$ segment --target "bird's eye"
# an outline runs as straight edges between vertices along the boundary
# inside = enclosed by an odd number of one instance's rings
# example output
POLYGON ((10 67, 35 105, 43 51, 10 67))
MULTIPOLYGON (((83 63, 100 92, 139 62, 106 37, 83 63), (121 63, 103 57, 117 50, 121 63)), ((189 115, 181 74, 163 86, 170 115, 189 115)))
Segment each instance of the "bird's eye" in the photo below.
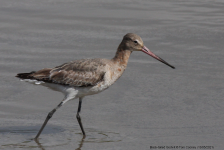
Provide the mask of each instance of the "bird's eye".
POLYGON ((137 44, 138 43, 135 39, 134 43, 137 44))

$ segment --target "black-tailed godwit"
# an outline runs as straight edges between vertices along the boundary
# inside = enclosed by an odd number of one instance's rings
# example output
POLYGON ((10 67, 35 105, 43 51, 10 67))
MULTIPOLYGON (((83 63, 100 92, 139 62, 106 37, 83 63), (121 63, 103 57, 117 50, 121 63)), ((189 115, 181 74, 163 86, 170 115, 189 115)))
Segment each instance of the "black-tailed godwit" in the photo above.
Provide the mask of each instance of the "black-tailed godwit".
POLYGON ((141 51, 149 55, 174 69, 175 67, 169 64, 165 61, 151 52, 143 43, 141 37, 133 33, 129 33, 124 36, 122 41, 117 49, 115 56, 111 59, 84 59, 72 61, 61 65, 54 68, 46 68, 38 71, 34 71, 29 73, 20 73, 15 76, 26 81, 29 81, 43 85, 55 90, 62 92, 65 96, 63 100, 53 110, 49 112, 41 128, 35 138, 36 141, 49 120, 53 115, 57 109, 67 102, 74 99, 79 98, 79 103, 76 117, 82 131, 84 137, 86 135, 82 124, 80 115, 82 100, 85 96, 90 95, 96 94, 103 91, 111 86, 114 82, 118 80, 125 70, 127 66, 128 60, 130 56, 133 51, 141 51))

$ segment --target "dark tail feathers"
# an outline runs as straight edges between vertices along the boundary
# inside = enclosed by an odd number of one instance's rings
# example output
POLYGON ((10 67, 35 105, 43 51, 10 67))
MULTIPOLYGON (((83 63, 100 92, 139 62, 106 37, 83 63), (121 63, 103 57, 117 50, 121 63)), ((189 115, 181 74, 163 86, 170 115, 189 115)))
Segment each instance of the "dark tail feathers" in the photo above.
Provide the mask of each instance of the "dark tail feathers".
POLYGON ((15 76, 16 77, 20 78, 21 79, 33 79, 32 75, 31 77, 30 75, 36 72, 34 71, 33 71, 29 73, 20 73, 15 76))

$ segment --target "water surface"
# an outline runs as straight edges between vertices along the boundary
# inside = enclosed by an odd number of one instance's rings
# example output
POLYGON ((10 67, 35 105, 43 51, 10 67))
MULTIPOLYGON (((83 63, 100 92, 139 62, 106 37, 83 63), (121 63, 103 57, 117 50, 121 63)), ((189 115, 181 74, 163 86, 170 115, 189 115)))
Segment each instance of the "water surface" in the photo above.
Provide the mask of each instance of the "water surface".
POLYGON ((224 86, 223 82, 224 66, 224 53, 223 49, 224 33, 224 1, 220 0, 213 1, 209 0, 186 1, 170 0, 151 1, 143 0, 135 1, 127 0, 119 1, 87 0, 83 1, 61 0, 11 0, 0 0, 0 92, 0 149, 8 149, 59 150, 63 149, 72 150, 76 149, 111 150, 150 149, 150 146, 213 146, 217 150, 224 149, 224 117, 223 113, 224 107, 224 86), (57 111, 46 127, 37 143, 32 140, 38 131, 48 113, 63 99, 63 95, 43 87, 22 82, 13 76, 20 72, 28 72, 46 67, 53 67, 72 60, 84 58, 112 58, 115 54, 116 49, 124 35, 130 32, 136 33, 142 37, 146 46, 156 54, 177 68, 174 70, 146 55, 140 52, 134 52, 131 57, 127 68, 124 74, 112 87, 100 94, 84 98, 81 115, 87 137, 82 139, 81 131, 75 117, 78 104, 77 100, 69 102, 57 111))

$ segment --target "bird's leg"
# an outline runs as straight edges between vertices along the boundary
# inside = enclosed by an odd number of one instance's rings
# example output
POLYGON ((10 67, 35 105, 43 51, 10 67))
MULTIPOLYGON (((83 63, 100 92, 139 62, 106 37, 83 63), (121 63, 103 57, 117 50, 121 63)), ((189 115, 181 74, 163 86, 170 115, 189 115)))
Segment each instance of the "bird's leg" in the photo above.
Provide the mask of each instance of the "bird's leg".
POLYGON ((83 137, 85 137, 85 132, 82 124, 80 115, 79 114, 81 110, 82 98, 79 98, 79 104, 76 117, 77 119, 83 134, 83 137))
POLYGON ((38 141, 37 140, 41 133, 44 128, 49 120, 53 115, 57 109, 61 107, 63 104, 63 100, 59 105, 50 112, 49 113, 46 118, 41 128, 38 133, 34 139, 34 140, 38 141))

